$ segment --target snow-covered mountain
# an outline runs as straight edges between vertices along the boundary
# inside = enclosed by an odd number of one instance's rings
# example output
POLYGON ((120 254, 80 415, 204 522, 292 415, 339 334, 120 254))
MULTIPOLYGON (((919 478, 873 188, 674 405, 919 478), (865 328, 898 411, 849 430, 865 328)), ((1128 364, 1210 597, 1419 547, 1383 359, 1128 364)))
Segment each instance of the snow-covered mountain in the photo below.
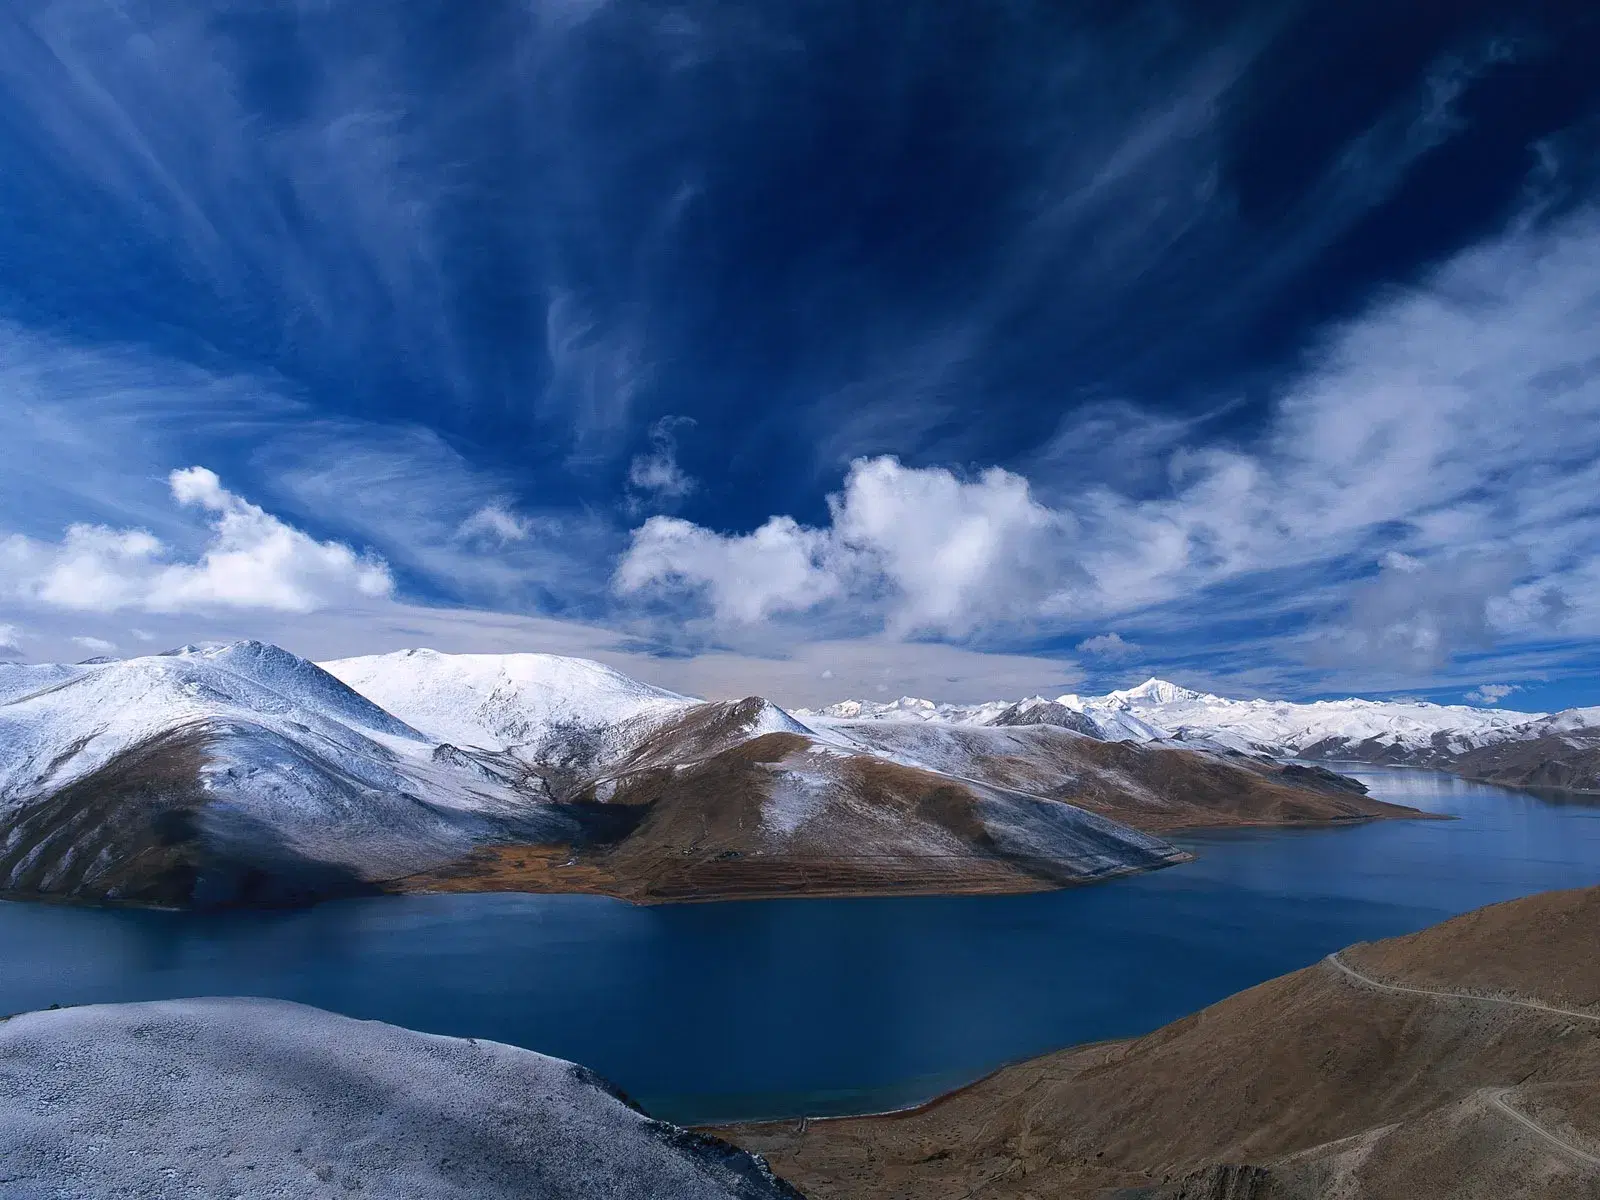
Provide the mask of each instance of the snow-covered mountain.
POLYGON ((1471 778, 1520 787, 1546 787, 1600 794, 1600 707, 1570 709, 1516 727, 1512 736, 1468 750, 1450 764, 1452 770, 1471 778))
MULTIPOLYGON (((1118 741, 1194 743, 1249 753, 1330 759, 1438 764, 1471 749, 1509 739, 1533 736, 1528 730, 1546 714, 1453 705, 1355 699, 1298 703, 1262 699, 1236 700, 1198 692, 1153 677, 1136 687, 1099 696, 1062 695, 1051 702, 1037 697, 1021 705, 1053 705, 1084 716, 1101 738, 1118 741)), ((853 721, 916 721, 962 725, 989 725, 1014 705, 999 700, 973 705, 945 705, 909 697, 883 704, 849 700, 814 712, 801 709, 797 715, 825 727, 853 721)))
POLYGON ((1183 856, 1153 832, 1194 824, 1316 822, 1398 814, 1343 781, 1226 755, 1143 748, 1170 734, 1144 720, 1145 706, 1196 704, 1193 694, 1148 687, 1087 703, 1072 697, 951 709, 920 703, 878 707, 866 719, 798 718, 761 697, 711 703, 650 687, 594 662, 536 654, 450 655, 422 649, 316 665, 270 644, 247 642, 118 661, 42 666, 0 664, 0 892, 175 904, 283 902, 359 890, 595 890, 642 900, 803 892, 1032 890, 1161 866, 1183 856))
POLYGON ((158 901, 286 897, 300 890, 332 891, 452 861, 487 837, 558 836, 569 831, 570 820, 526 794, 493 765, 437 753, 437 743, 305 660, 266 643, 246 643, 70 667, 0 665, 0 888, 158 901))
POLYGON ((586 741, 597 756, 615 751, 702 701, 646 685, 594 661, 534 653, 488 654, 447 654, 428 649, 409 649, 393 653, 323 662, 322 669, 436 741, 488 750, 511 752, 532 760, 549 756, 557 741, 586 741))

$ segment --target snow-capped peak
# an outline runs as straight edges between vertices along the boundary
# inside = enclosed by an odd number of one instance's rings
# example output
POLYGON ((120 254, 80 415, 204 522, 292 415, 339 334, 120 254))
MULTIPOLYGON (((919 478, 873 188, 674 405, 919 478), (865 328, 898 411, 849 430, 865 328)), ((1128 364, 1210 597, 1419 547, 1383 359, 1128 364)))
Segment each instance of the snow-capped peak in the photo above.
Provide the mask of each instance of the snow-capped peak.
POLYGON ((409 649, 394 653, 330 661, 321 667, 377 704, 439 741, 491 750, 507 750, 537 742, 561 726, 578 726, 592 730, 650 716, 666 717, 700 701, 645 684, 592 660, 533 653, 487 654, 449 654, 427 649, 409 649))
POLYGON ((58 787, 101 766, 124 751, 154 736, 204 724, 247 725, 295 739, 303 735, 318 739, 328 755, 378 753, 377 744, 421 753, 428 744, 421 734, 303 658, 261 641, 240 643, 85 665, 20 667, 0 672, 0 803, 15 801, 42 787, 58 787))
POLYGON ((1158 678, 1152 677, 1132 689, 1111 691, 1104 699, 1111 702, 1121 701, 1133 706, 1168 704, 1183 701, 1213 700, 1218 698, 1197 692, 1158 678))

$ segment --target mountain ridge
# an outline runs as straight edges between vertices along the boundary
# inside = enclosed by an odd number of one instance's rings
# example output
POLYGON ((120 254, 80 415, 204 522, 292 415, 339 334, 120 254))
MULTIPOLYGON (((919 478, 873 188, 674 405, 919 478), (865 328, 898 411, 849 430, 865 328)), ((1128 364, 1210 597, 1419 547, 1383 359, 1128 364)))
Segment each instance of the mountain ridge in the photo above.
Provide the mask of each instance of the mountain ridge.
POLYGON ((971 704, 942 704, 909 696, 886 704, 849 700, 796 714, 821 725, 871 721, 980 726, 996 724, 1000 714, 1045 705, 1079 715, 1096 736, 1112 741, 1192 745, 1274 757, 1432 767, 1495 783, 1600 790, 1600 708, 1576 708, 1552 714, 1418 701, 1381 701, 1353 697, 1302 702, 1266 699, 1235 699, 1199 692, 1153 677, 1134 687, 1092 697, 1071 693, 1052 699, 1037 697, 1015 702, 987 701, 971 704), (1524 743, 1520 753, 1506 749, 1524 743))
POLYGON ((958 1200, 963 1197, 1158 1200, 1578 1200, 1594 1196, 1600 1137, 1600 964, 1592 950, 1600 887, 1538 894, 1481 908, 1409 935, 1348 947, 1317 963, 1247 989, 1138 1038, 1075 1047, 1013 1065, 918 1109, 891 1116, 745 1126, 718 1131, 765 1158, 815 1200, 958 1200))
POLYGON ((313 664, 269 643, 244 642, 94 664, 0 668, 0 893, 175 905, 296 903, 349 892, 455 890, 597 891, 639 902, 781 895, 1035 890, 1081 883, 1185 860, 1160 834, 1193 825, 1322 823, 1420 814, 1365 797, 1363 789, 1224 748, 1104 742, 1084 715, 1049 701, 995 708, 991 727, 804 720, 761 697, 707 702, 649 686, 592 661, 534 654, 454 656, 424 649, 313 664))

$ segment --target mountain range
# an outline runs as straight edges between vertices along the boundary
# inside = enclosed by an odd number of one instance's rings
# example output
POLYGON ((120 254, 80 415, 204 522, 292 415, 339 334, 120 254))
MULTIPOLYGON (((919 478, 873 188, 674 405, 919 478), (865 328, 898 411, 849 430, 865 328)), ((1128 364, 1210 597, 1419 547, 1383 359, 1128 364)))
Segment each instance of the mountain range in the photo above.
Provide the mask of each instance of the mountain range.
POLYGON ((1302 703, 1263 699, 1239 700, 1201 693, 1153 677, 1133 688, 1096 696, 1067 695, 965 705, 943 704, 910 696, 882 704, 850 699, 816 710, 796 710, 799 718, 824 726, 854 726, 864 722, 916 722, 935 725, 982 726, 1037 720, 1064 725, 1106 740, 1162 744, 1186 744, 1276 757, 1430 767, 1512 786, 1541 786, 1600 791, 1600 707, 1569 709, 1554 715, 1410 700, 1380 701, 1353 698, 1302 703))
POLYGON ((1421 814, 1373 799, 1352 779, 1283 757, 1352 751, 1377 762, 1556 744, 1567 754, 1589 736, 1581 718, 1353 701, 1308 706, 1220 700, 1155 681, 1104 697, 943 706, 915 700, 790 713, 761 697, 709 702, 655 688, 590 661, 538 654, 454 655, 421 649, 314 664, 272 644, 242 642, 122 660, 37 665, 0 663, 0 891, 8 895, 184 906, 282 904, 368 891, 592 891, 644 902, 807 894, 1021 891, 1066 886, 1169 865, 1187 856, 1160 835, 1194 826, 1321 823, 1421 814))

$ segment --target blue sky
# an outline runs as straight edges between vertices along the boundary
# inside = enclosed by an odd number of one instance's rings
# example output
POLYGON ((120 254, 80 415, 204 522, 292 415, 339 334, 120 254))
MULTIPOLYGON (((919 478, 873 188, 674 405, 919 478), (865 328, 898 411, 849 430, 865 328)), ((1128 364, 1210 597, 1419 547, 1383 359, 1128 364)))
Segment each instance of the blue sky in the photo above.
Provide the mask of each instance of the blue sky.
POLYGON ((0 629, 5 654, 43 660, 257 634, 318 657, 408 646, 585 653, 667 686, 801 703, 908 692, 952 700, 1121 686, 1152 673, 1230 694, 1486 696, 1531 709, 1600 701, 1600 46, 1592 5, 1307 3, 649 4, 610 0, 405 4, 23 0, 0 15, 0 629))

